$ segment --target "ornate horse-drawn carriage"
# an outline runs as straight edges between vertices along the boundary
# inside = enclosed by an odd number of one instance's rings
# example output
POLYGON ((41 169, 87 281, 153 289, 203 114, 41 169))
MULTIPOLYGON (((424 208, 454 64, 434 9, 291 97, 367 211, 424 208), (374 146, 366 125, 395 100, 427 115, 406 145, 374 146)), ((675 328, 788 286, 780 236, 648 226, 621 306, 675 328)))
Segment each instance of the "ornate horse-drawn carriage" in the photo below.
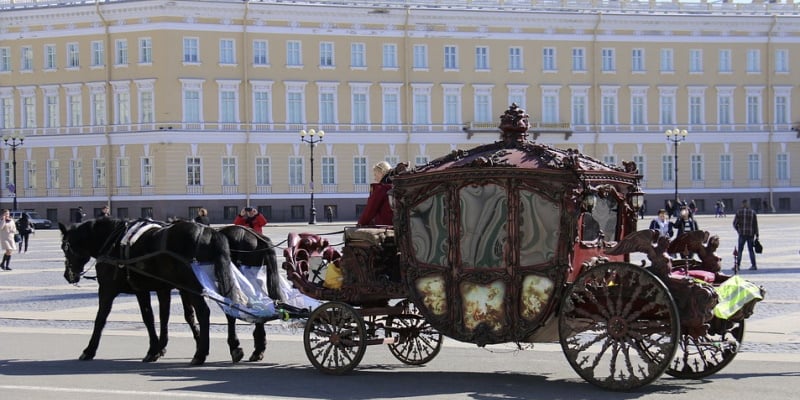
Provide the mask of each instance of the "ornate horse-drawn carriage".
POLYGON ((694 236, 676 244, 672 252, 702 251, 706 258, 696 265, 685 261, 677 270, 693 270, 717 262, 710 284, 701 282, 685 273, 678 274, 668 255, 670 241, 650 231, 636 232, 637 212, 643 198, 635 165, 610 166, 572 150, 562 150, 527 141, 528 122, 526 113, 513 104, 501 118, 501 141, 467 150, 459 150, 415 168, 397 172, 393 178, 394 227, 348 230, 341 258, 320 236, 291 234, 283 266, 302 293, 327 302, 311 314, 303 335, 309 361, 325 373, 345 373, 359 364, 367 344, 388 343, 403 362, 425 363, 435 356, 442 342, 438 333, 480 346, 510 342, 560 342, 569 363, 583 379, 606 389, 627 390, 648 384, 665 372, 678 376, 701 377, 718 371, 734 357, 743 334, 743 321, 757 299, 747 302, 747 310, 723 320, 713 314, 719 298, 713 286, 725 280, 708 238, 694 236), (325 287, 313 278, 319 264, 340 266, 344 282, 340 288, 325 287), (641 266, 630 263, 630 252, 646 252, 651 264, 641 266), (396 306, 388 306, 390 299, 406 299, 396 306))

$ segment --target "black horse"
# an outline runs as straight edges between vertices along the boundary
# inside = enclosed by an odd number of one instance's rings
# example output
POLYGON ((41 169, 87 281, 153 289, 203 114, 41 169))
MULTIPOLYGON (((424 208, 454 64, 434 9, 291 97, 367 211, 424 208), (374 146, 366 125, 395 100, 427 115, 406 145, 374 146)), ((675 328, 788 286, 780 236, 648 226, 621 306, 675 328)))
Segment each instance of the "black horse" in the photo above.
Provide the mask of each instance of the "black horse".
MULTIPOLYGON (((227 238, 230 248, 232 261, 240 268, 255 268, 266 267, 266 287, 267 293, 272 300, 286 301, 280 289, 280 274, 274 245, 269 238, 254 231, 250 228, 238 225, 230 225, 218 229, 227 238)), ((255 349, 248 361, 262 361, 266 348, 266 335, 264 322, 257 322, 253 333, 254 345, 255 349)), ((228 323, 228 343, 232 354, 239 344, 235 328, 236 318, 226 315, 228 323)))
MULTIPOLYGON (((220 287, 219 292, 236 303, 244 303, 241 294, 236 291, 230 267, 231 262, 228 242, 224 236, 212 228, 191 222, 181 221, 165 226, 148 225, 134 233, 131 229, 133 225, 115 218, 98 218, 69 227, 59 224, 62 234, 62 249, 65 255, 65 279, 71 283, 77 283, 89 258, 95 258, 101 264, 125 266, 124 273, 132 291, 144 292, 176 287, 183 291, 184 310, 191 306, 199 323, 199 334, 197 338, 196 351, 191 363, 195 365, 203 364, 209 352, 210 311, 202 294, 202 287, 191 268, 191 262, 213 263, 216 279, 220 287)), ((140 220, 136 225, 142 227, 140 220)), ((148 318, 143 315, 146 324, 148 318)))

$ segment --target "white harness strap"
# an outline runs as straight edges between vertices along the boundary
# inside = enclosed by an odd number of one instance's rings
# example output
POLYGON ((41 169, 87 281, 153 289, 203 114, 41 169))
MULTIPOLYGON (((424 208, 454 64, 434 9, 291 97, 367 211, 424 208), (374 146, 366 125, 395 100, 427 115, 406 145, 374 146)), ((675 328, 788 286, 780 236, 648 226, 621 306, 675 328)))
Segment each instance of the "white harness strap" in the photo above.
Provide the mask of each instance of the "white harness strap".
POLYGON ((119 243, 123 246, 128 246, 132 245, 146 232, 151 229, 159 228, 162 226, 153 222, 143 220, 135 222, 125 233, 119 243))

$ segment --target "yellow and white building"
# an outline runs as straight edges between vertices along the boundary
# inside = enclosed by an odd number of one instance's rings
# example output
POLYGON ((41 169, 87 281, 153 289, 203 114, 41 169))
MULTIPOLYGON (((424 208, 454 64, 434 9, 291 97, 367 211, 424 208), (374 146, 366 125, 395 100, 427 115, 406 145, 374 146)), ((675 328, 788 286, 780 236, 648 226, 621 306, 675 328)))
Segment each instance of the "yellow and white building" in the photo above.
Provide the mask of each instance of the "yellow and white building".
POLYGON ((535 140, 563 148, 574 148, 610 164, 633 159, 639 166, 651 214, 674 195, 676 148, 680 199, 694 199, 702 211, 711 212, 719 199, 736 208, 742 199, 754 199, 756 208, 787 212, 800 212, 800 113, 792 105, 800 96, 800 5, 790 1, 741 3, 607 0, 349 0, 345 1, 163 0, 93 1, 49 0, 0 0, 0 129, 5 137, 25 135, 19 147, 0 144, 1 207, 11 208, 15 158, 19 208, 33 209, 53 220, 67 222, 78 205, 90 212, 109 202, 113 214, 124 217, 193 217, 198 206, 207 208, 213 223, 230 222, 243 205, 258 207, 273 221, 308 221, 311 184, 310 145, 300 140, 300 130, 326 132, 322 142, 314 147, 313 184, 318 219, 324 220, 327 207, 333 207, 336 219, 356 219, 368 195, 372 164, 380 161, 421 163, 452 151, 496 140, 500 114, 514 101, 530 113, 535 140), (664 137, 667 129, 687 130, 686 140, 677 146, 664 137))

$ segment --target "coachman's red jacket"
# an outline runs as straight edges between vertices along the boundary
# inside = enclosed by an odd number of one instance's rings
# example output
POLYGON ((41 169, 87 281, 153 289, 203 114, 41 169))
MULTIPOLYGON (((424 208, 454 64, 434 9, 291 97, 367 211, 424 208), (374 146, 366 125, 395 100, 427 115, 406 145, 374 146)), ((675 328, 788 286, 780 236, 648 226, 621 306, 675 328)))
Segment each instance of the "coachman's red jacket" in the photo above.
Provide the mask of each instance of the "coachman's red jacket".
POLYGON ((393 214, 388 197, 388 191, 392 189, 392 185, 385 183, 371 183, 371 192, 367 204, 358 221, 358 225, 393 225, 393 214))

